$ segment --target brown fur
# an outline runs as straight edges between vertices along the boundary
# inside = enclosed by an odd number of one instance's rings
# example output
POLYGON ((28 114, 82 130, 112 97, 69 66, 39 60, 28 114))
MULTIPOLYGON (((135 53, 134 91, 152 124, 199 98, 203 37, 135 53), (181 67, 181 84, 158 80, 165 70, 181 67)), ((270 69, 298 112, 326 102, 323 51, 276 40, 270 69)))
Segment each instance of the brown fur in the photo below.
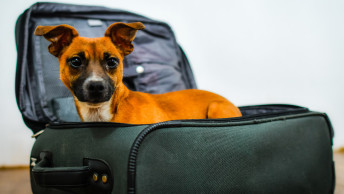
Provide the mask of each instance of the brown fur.
POLYGON ((132 42, 136 34, 136 31, 144 28, 143 24, 138 22, 129 24, 121 23, 113 23, 106 31, 104 37, 94 38, 79 37, 78 32, 72 27, 67 25, 51 26, 38 26, 35 32, 35 35, 43 36, 50 41, 49 52, 58 57, 60 64, 60 76, 62 81, 69 90, 73 93, 77 110, 80 116, 83 121, 106 121, 136 124, 147 124, 171 120, 188 119, 223 118, 236 117, 241 116, 239 109, 226 99, 216 94, 205 91, 193 89, 167 93, 163 94, 150 94, 139 92, 130 91, 122 82, 123 76, 123 66, 122 62, 124 57, 132 52, 134 48, 132 42), (96 104, 81 102, 76 97, 72 88, 73 83, 81 74, 80 70, 73 68, 67 63, 67 59, 72 57, 83 51, 86 59, 90 62, 83 70, 101 76, 109 76, 114 83, 115 89, 110 101, 96 104), (105 71, 100 61, 104 60, 104 52, 110 53, 110 56, 115 57, 119 59, 119 64, 117 68, 105 71))

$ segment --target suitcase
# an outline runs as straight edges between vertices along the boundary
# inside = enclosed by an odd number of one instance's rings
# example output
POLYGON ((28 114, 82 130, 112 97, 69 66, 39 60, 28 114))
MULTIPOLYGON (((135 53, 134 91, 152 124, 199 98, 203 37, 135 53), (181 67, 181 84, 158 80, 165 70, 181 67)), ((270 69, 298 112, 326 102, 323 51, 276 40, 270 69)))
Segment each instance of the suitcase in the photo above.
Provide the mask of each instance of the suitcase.
POLYGON ((330 121, 325 113, 315 112, 303 107, 292 105, 261 105, 240 107, 243 116, 237 118, 170 121, 148 125, 133 125, 121 123, 92 122, 81 122, 76 112, 72 96, 59 79, 59 67, 57 59, 48 53, 48 40, 32 35, 36 25, 49 25, 68 24, 76 27, 81 36, 95 37, 102 36, 107 26, 114 22, 128 22, 141 21, 147 28, 137 33, 134 52, 126 57, 124 63, 124 83, 132 90, 154 93, 160 93, 197 87, 186 56, 176 41, 171 28, 165 23, 126 11, 102 7, 49 3, 35 3, 18 18, 16 26, 16 44, 18 53, 16 79, 16 96, 18 105, 25 123, 33 132, 36 140, 32 149, 30 163, 30 174, 32 191, 36 194, 90 193, 94 194, 121 193, 298 193, 334 193, 335 179, 332 147, 333 131, 330 121))

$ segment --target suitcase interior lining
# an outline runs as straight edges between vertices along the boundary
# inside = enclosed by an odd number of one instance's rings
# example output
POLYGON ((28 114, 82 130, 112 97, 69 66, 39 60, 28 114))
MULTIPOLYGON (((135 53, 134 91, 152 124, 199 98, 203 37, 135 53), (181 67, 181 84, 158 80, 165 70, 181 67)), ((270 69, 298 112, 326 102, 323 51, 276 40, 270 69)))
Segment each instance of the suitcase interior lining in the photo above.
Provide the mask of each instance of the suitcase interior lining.
MULTIPOLYGON (((26 80, 22 79, 22 83, 26 85, 25 89, 19 94, 20 101, 24 102, 19 105, 24 117, 30 120, 45 123, 58 121, 69 122, 79 122, 80 120, 75 108, 72 95, 60 80, 60 73, 58 60, 48 52, 49 41, 41 37, 33 35, 34 28, 39 25, 49 25, 68 24, 74 26, 78 31, 80 36, 93 37, 102 37, 107 27, 114 22, 119 22, 114 20, 100 20, 102 25, 94 27, 90 27, 87 18, 77 17, 73 18, 36 16, 30 20, 32 24, 29 35, 31 42, 29 52, 30 59, 25 74, 26 80)), ((150 93, 162 93, 192 88, 196 88, 195 84, 189 83, 190 79, 180 66, 183 60, 181 51, 175 40, 174 35, 170 28, 162 23, 156 22, 147 22, 145 31, 139 31, 134 41, 135 48, 134 52, 126 57, 124 61, 124 82, 130 90, 140 91, 150 93), (143 73, 136 72, 136 66, 141 66, 145 69, 143 73)), ((143 21, 148 19, 141 18, 143 21)), ((133 20, 139 21, 137 18, 133 20)))

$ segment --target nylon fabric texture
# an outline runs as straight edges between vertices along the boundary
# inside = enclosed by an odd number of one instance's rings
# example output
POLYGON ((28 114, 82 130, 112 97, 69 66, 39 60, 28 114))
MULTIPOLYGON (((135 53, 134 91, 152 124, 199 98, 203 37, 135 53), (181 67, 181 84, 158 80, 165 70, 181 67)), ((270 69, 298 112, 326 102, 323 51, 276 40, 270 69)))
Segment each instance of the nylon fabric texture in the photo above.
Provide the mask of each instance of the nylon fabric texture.
POLYGON ((329 193, 332 183, 330 179, 325 180, 325 177, 331 177, 331 140, 328 127, 324 119, 315 117, 299 118, 289 120, 250 125, 227 127, 200 127, 164 128, 153 132, 145 138, 137 156, 136 193, 263 193, 329 193))

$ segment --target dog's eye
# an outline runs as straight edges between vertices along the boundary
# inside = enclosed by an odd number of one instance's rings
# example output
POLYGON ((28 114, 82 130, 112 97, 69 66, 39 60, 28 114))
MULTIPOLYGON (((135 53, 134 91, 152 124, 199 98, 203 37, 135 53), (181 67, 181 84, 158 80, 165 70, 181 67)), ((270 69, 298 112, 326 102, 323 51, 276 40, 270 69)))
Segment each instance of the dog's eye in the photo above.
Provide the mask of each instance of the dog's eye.
POLYGON ((107 65, 110 69, 113 68, 117 67, 118 64, 118 62, 119 64, 118 59, 114 58, 111 58, 107 59, 106 63, 107 61, 107 65))
POLYGON ((70 63, 72 67, 77 68, 81 66, 82 64, 82 62, 80 58, 78 57, 74 57, 70 59, 70 63))

